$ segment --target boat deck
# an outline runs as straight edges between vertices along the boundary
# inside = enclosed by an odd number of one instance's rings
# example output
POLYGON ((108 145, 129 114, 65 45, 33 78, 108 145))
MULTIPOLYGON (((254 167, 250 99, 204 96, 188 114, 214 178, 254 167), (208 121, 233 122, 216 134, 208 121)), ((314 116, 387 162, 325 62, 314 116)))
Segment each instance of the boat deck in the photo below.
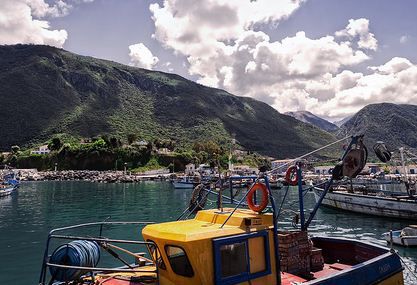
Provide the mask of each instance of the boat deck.
POLYGON ((313 279, 308 280, 298 276, 289 273, 283 272, 281 274, 281 280, 283 285, 290 285, 299 282, 297 283, 302 283, 310 281, 317 279, 328 277, 338 273, 343 270, 348 269, 350 269, 352 266, 346 264, 338 263, 335 263, 331 264, 325 264, 323 270, 318 271, 316 272, 312 272, 313 279))

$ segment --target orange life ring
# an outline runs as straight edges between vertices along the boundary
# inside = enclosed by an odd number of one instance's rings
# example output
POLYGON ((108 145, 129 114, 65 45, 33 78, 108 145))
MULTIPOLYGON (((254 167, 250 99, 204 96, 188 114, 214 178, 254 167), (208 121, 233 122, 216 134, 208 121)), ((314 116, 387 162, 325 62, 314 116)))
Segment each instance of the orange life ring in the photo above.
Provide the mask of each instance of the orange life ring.
POLYGON ((292 186, 296 186, 298 183, 298 177, 297 166, 292 166, 288 168, 286 172, 285 180, 288 184, 292 186))
POLYGON ((252 211, 257 212, 261 212, 267 207, 269 200, 268 202, 269 194, 266 185, 262 183, 257 182, 250 190, 247 196, 247 200, 248 206, 252 211), (254 195, 256 191, 262 190, 262 199, 260 204, 255 206, 254 201, 254 195))

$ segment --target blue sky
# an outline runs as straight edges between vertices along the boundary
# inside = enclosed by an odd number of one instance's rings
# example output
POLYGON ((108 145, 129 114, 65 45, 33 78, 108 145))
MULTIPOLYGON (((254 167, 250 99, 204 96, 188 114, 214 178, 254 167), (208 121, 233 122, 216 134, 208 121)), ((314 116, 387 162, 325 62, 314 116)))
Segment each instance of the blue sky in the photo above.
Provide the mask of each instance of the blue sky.
POLYGON ((417 23, 415 16, 417 1, 409 0, 396 1, 382 0, 260 0, 256 1, 234 0, 207 0, 203 1, 179 0, 1 0, 0 17, 7 20, 0 23, 0 44, 31 43, 55 45, 79 54, 97 57, 145 68, 176 73, 203 84, 224 89, 236 95, 249 96, 268 103, 281 112, 307 109, 327 119, 336 120, 352 114, 367 104, 382 102, 406 103, 415 104, 417 97, 417 68, 416 64, 417 23))

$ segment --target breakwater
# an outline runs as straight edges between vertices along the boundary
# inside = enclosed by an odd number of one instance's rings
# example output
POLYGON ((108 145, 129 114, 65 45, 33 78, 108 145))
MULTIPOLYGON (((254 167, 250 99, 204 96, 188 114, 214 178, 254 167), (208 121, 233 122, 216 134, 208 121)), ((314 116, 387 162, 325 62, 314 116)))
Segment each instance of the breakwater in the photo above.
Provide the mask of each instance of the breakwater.
POLYGON ((22 181, 86 181, 104 183, 131 183, 143 181, 147 181, 152 180, 161 181, 168 180, 172 174, 168 173, 164 171, 151 173, 133 174, 129 172, 119 171, 104 171, 82 170, 67 170, 65 171, 41 171, 33 173, 24 174, 20 176, 22 181))

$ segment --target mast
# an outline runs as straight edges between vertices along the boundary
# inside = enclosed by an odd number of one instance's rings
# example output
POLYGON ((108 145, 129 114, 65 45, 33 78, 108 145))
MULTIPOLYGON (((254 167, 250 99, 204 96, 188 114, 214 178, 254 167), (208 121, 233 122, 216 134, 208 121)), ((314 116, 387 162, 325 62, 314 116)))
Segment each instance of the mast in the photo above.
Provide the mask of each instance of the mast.
POLYGON ((404 181, 407 181, 407 173, 405 164, 404 155, 404 147, 400 147, 399 149, 401 157, 401 162, 404 175, 404 181))

